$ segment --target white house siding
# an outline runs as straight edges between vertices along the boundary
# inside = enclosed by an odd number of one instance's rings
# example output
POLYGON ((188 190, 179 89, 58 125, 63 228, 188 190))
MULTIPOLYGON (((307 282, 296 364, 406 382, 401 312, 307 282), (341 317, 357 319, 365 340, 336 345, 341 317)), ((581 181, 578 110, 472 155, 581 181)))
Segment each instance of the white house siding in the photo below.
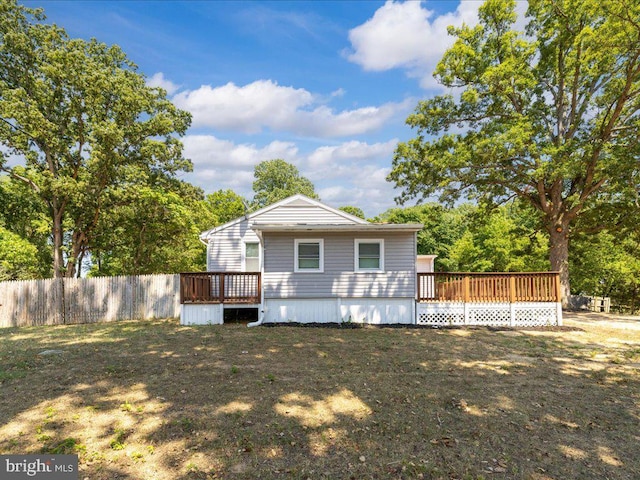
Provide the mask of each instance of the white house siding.
POLYGON ((181 304, 180 325, 214 325, 223 324, 224 313, 222 304, 181 304))
POLYGON ((264 233, 265 257, 263 284, 265 298, 410 298, 415 299, 416 266, 415 261, 415 235, 411 233, 381 234, 380 232, 368 234, 352 233, 347 234, 310 232, 297 234, 287 233, 264 233), (295 238, 324 238, 324 273, 294 273, 294 242, 295 238), (384 272, 354 272, 354 238, 384 239, 384 272))
POLYGON ((352 323, 377 325, 384 324, 415 324, 415 303, 414 299, 390 298, 325 298, 303 299, 265 299, 264 310, 264 323, 352 323))
POLYGON ((259 240, 254 231, 249 228, 249 221, 243 219, 243 221, 224 229, 212 235, 209 240, 207 251, 207 271, 243 272, 242 258, 245 242, 258 242, 259 240))

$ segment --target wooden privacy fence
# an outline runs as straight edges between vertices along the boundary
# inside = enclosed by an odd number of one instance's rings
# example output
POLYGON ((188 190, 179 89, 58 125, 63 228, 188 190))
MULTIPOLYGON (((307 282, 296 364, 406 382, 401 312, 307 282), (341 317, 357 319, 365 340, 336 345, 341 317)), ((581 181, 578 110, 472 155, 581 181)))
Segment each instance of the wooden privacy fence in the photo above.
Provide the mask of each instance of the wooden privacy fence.
POLYGON ((261 273, 253 272, 202 272, 198 273, 180 273, 180 303, 190 303, 213 304, 223 303, 240 304, 255 304, 260 303, 261 281, 261 273))
POLYGON ((507 302, 511 303, 522 302, 561 302, 561 295, 559 277, 558 272, 513 273, 418 273, 418 302, 441 302, 445 301, 462 302, 507 302))
POLYGON ((179 294, 179 275, 155 275, 104 277, 73 279, 54 279, 0 282, 0 327, 88 323, 119 320, 178 317, 180 313, 179 294))

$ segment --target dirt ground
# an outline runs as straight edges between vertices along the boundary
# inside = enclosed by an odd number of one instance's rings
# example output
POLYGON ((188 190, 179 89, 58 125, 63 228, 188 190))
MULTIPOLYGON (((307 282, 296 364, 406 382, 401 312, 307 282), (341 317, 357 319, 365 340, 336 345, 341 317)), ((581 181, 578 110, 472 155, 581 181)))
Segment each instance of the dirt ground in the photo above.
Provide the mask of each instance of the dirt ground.
POLYGON ((81 479, 419 479, 520 479, 543 480, 586 479, 639 479, 640 471, 640 318, 582 313, 565 313, 564 329, 336 329, 284 327, 247 329, 244 325, 185 327, 172 320, 163 320, 0 330, 0 453, 75 453, 80 458, 81 479))
POLYGON ((635 316, 604 313, 597 313, 582 311, 576 312, 563 312, 563 318, 566 325, 573 325, 577 326, 584 325, 590 325, 610 328, 640 330, 640 316, 635 316))

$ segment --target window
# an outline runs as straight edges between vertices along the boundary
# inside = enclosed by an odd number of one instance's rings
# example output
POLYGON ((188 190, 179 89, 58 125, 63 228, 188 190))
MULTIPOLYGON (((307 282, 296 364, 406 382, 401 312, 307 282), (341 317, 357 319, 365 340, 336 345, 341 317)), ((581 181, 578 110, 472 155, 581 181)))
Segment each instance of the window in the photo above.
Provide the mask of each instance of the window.
POLYGON ((260 250, 258 242, 246 242, 245 245, 245 272, 260 272, 260 263, 259 252, 260 250))
POLYGON ((324 267, 323 248, 323 239, 295 239, 295 259, 294 272, 323 272, 324 267))
POLYGON ((355 239, 355 271, 384 271, 384 241, 381 239, 365 239, 355 239))

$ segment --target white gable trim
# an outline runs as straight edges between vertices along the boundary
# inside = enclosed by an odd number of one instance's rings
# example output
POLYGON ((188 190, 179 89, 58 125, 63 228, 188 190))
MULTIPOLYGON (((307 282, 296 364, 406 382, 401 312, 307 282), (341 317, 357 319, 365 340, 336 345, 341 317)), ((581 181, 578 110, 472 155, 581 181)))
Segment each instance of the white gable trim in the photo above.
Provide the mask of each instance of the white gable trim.
POLYGON ((212 235, 235 225, 246 220, 250 220, 274 209, 301 200, 313 206, 316 206, 351 221, 356 224, 369 224, 366 220, 360 218, 334 208, 301 194, 297 194, 282 200, 251 213, 201 233, 199 238, 206 244, 208 239, 212 235))

